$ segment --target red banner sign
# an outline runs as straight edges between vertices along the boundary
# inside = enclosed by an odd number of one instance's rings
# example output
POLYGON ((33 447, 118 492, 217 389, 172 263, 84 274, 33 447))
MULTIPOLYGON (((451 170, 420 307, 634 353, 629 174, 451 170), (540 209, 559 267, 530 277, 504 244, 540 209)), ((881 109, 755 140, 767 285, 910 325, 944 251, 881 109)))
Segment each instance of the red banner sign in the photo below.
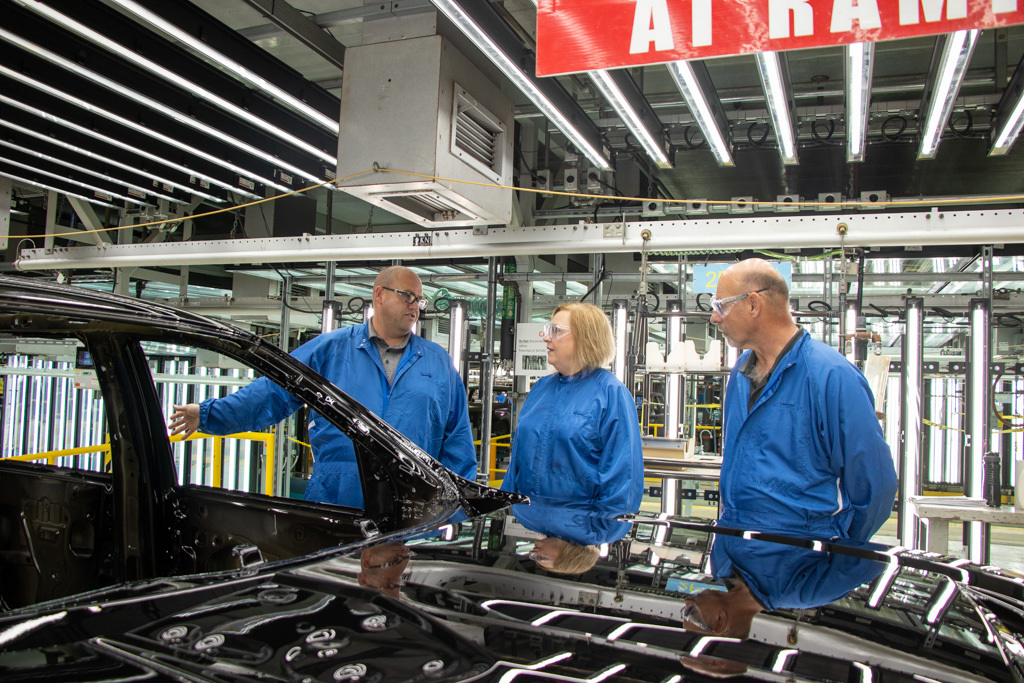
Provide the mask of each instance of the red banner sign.
POLYGON ((542 76, 753 52, 786 50, 892 39, 1024 23, 1024 0, 539 0, 537 27, 537 75, 542 76))

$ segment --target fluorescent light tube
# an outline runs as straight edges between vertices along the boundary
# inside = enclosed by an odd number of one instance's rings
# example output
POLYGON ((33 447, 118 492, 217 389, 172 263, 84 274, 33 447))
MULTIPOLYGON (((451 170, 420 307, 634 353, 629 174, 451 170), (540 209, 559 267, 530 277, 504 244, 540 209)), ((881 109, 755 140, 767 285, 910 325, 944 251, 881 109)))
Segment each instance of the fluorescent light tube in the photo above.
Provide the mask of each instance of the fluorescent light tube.
POLYGON ((950 116, 980 32, 976 29, 959 31, 939 37, 941 54, 934 87, 925 94, 926 110, 922 114, 923 124, 920 147, 918 154, 918 159, 930 159, 935 157, 942 132, 950 116))
MULTIPOLYGON (((0 117, 0 125, 36 138, 48 143, 76 153, 128 171, 143 176, 148 177, 161 183, 210 200, 217 203, 226 202, 222 198, 197 190, 193 188, 153 174, 152 171, 144 171, 108 157, 94 153, 86 149, 75 146, 53 137, 49 137, 38 132, 24 127, 0 117)), ((224 184, 226 188, 234 191, 234 187, 224 184)), ((184 172, 188 172, 187 167, 180 167, 184 172)), ((149 191, 153 194, 163 197, 163 195, 149 191)), ((255 194, 251 196, 258 198, 255 194)))
MULTIPOLYGON (((22 79, 28 84, 72 104, 147 136, 200 157, 232 172, 286 192, 291 190, 259 175, 192 146, 186 144, 101 108, 95 106, 32 79, 22 79)), ((0 92, 0 102, 5 102, 27 112, 94 138, 159 162, 183 172, 205 179, 214 184, 244 195, 262 199, 259 195, 249 193, 235 186, 196 172, 192 169, 175 163, 111 137, 103 135, 67 120, 5 96, 0 92)), ((0 65, 0 74, 9 75, 9 70, 0 65)))
POLYGON ((574 146, 596 166, 603 170, 612 170, 610 162, 603 153, 590 144, 567 118, 527 76, 519 66, 502 51, 483 29, 452 0, 432 0, 435 6, 465 34, 485 56, 493 62, 569 140, 574 146))
POLYGON ((672 166, 665 151, 646 126, 634 108, 627 100, 624 94, 606 70, 595 70, 587 73, 603 96, 618 114, 626 126, 637 138, 641 145, 659 168, 671 168, 672 166))
POLYGON ((132 0, 109 0, 114 3, 211 61, 225 68, 244 82, 266 93, 283 104, 334 134, 339 134, 339 121, 327 116, 217 50, 132 0))
POLYGON ((0 176, 6 177, 18 182, 56 192, 101 206, 117 210, 122 209, 119 206, 93 198, 66 191, 65 189, 59 188, 12 174, 0 169, 0 176))
MULTIPOLYGON (((247 111, 241 107, 210 91, 119 43, 42 3, 15 0, 18 4, 62 26, 66 29, 153 74, 230 114, 311 155, 329 165, 336 166, 338 161, 335 156, 310 144, 287 131, 247 111)), ((113 87, 104 82, 95 81, 117 92, 128 89, 120 84, 113 87)), ((82 71, 74 71, 93 80, 82 71)))
POLYGON ((720 166, 733 166, 734 162, 727 139, 727 131, 722 131, 715 119, 708 96, 698 79, 690 62, 680 60, 666 65, 678 89, 683 96, 689 110, 708 143, 711 151, 720 166))
POLYGON ((869 116, 869 109, 873 71, 874 43, 854 43, 846 45, 845 52, 846 76, 846 108, 847 162, 862 162, 864 157, 869 116))
MULTIPOLYGON (((42 47, 0 28, 0 38, 5 40, 35 55, 112 91, 158 112, 183 125, 194 129, 206 136, 210 136, 298 176, 315 183, 323 181, 297 167, 285 163, 279 158, 222 131, 210 128, 205 124, 127 87, 66 59, 42 47)), ((284 191, 291 191, 292 188, 272 185, 284 191)), ((88 105, 89 109, 99 112, 99 108, 88 105)), ((184 147, 180 142, 174 141, 175 146, 184 147)))
POLYGON ((758 70, 783 164, 790 165, 798 163, 793 114, 789 89, 783 70, 783 61, 776 52, 766 51, 755 55, 758 70))
POLYGON ((0 139, 0 145, 33 156, 42 160, 57 164, 103 180, 137 190, 145 195, 161 198, 177 204, 184 204, 188 203, 171 196, 155 192, 148 188, 133 184, 123 180, 96 172, 92 170, 34 150, 0 139))
POLYGON ((120 199, 128 203, 140 206, 153 206, 153 202, 149 202, 125 195, 122 195, 104 188, 79 181, 73 180, 64 176, 33 166, 6 157, 0 156, 0 163, 18 167, 59 181, 64 182, 105 195, 120 199))

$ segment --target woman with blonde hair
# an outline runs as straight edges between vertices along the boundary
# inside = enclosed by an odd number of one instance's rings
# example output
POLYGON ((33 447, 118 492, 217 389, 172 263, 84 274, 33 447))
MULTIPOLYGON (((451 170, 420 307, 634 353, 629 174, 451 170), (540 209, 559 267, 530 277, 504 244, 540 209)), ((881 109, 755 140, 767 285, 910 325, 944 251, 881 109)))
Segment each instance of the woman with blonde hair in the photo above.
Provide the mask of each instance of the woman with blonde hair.
POLYGON ((634 399, 626 387, 605 366, 615 353, 611 327, 603 311, 592 304, 572 303, 559 306, 541 334, 547 345, 549 363, 557 371, 538 380, 530 391, 519 418, 514 438, 510 465, 500 488, 525 494, 539 501, 556 502, 569 507, 584 507, 615 515, 637 512, 641 501, 643 488, 643 463, 639 427, 634 399))

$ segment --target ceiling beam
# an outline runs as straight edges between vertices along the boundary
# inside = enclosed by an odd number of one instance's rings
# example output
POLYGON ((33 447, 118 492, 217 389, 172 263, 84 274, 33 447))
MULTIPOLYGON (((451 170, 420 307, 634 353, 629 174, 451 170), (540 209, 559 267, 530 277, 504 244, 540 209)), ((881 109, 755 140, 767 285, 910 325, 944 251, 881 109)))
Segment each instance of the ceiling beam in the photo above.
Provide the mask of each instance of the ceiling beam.
POLYGON ((422 246, 416 232, 177 242, 169 243, 56 248, 51 252, 39 249, 25 249, 15 264, 20 271, 35 270, 164 265, 170 263, 185 265, 338 261, 343 262, 388 259, 455 258, 504 255, 639 252, 643 247, 651 251, 713 251, 775 248, 839 248, 841 240, 836 227, 846 225, 845 247, 922 246, 944 244, 1014 244, 1024 242, 1024 209, 898 213, 803 215, 692 220, 645 221, 490 229, 486 232, 460 229, 433 232, 432 246, 422 246))
POLYGON ((245 3, 264 14, 269 20, 294 37, 307 47, 339 69, 343 70, 345 47, 313 21, 283 0, 243 0, 245 3))

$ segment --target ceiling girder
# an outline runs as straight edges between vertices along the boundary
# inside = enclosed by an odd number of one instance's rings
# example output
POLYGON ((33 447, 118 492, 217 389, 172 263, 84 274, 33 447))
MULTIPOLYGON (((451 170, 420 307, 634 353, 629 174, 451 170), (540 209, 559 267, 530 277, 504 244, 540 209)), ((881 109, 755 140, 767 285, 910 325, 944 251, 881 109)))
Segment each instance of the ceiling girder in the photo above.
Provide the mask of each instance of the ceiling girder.
POLYGON ((242 0, 247 4, 262 13, 272 22, 339 69, 343 69, 345 48, 318 25, 283 0, 242 0))
POLYGON ((508 255, 636 252, 645 249, 653 252, 684 251, 719 253, 730 250, 800 248, 838 248, 842 243, 836 226, 847 225, 846 248, 945 244, 999 244, 1024 242, 1024 209, 918 212, 913 213, 804 215, 718 219, 606 223, 490 229, 486 231, 454 230, 432 232, 432 246, 422 246, 415 232, 206 241, 57 248, 50 252, 38 249, 25 250, 16 263, 18 270, 37 270, 135 266, 252 263, 277 263, 389 259, 452 258, 508 255), (650 231, 650 240, 644 240, 644 231, 650 231))

